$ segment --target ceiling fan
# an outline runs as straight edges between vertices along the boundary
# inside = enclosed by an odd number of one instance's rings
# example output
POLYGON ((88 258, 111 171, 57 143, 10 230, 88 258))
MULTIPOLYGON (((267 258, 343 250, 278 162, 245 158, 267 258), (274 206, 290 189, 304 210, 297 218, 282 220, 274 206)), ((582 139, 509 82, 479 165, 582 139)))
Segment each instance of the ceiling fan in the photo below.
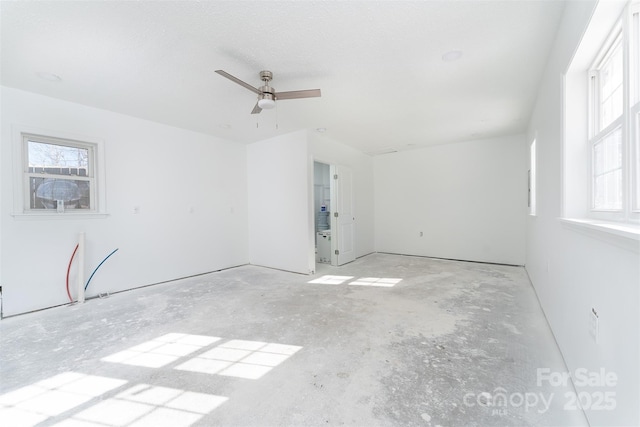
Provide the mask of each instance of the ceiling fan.
POLYGON ((301 90, 295 91, 277 92, 269 84, 273 77, 272 72, 264 70, 259 73, 260 77, 264 84, 257 89, 249 84, 222 70, 216 70, 215 72, 224 77, 250 90, 258 95, 258 100, 250 114, 258 114, 264 109, 271 109, 275 107, 275 101, 280 100, 306 98, 315 97, 320 97, 321 93, 320 89, 301 90))

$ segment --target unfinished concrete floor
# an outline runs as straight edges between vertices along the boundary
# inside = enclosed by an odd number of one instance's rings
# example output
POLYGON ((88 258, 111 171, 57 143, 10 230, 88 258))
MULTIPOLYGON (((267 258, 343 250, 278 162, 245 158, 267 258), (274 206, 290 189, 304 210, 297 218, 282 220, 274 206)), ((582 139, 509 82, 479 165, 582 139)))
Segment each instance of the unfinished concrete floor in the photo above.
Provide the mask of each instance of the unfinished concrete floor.
POLYGON ((566 389, 538 381, 538 368, 561 373, 567 371, 523 268, 374 253, 338 268, 319 264, 318 273, 309 277, 250 265, 87 301, 81 305, 65 306, 0 320, 0 424, 4 426, 34 425, 89 426, 290 426, 351 425, 355 426, 582 425, 587 423, 579 410, 564 410, 566 389))

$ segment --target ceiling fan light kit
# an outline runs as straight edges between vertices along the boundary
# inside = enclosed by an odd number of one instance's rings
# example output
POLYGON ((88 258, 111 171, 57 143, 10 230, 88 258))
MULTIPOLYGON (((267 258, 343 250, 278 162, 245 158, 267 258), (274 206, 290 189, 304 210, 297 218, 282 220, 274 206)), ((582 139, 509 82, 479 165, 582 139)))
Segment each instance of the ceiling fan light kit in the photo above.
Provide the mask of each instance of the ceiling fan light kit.
POLYGON ((320 97, 321 93, 320 89, 303 90, 295 91, 277 92, 269 84, 273 77, 272 72, 264 70, 259 73, 260 78, 264 84, 257 89, 249 84, 222 70, 217 70, 214 72, 242 86, 258 95, 258 100, 250 114, 258 114, 264 109, 274 109, 276 100, 297 99, 315 97, 320 97))
POLYGON ((275 100, 274 100, 272 95, 270 94, 265 94, 261 96, 262 97, 258 100, 257 105, 262 109, 273 109, 275 106, 275 100))

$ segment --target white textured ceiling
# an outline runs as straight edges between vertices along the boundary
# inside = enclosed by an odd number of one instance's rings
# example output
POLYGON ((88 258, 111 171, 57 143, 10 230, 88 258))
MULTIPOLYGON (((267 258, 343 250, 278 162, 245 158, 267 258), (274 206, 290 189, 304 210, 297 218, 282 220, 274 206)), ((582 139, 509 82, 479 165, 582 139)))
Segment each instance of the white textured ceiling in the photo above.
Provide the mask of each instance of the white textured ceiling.
POLYGON ((537 88, 565 4, 560 1, 488 1, 186 1, 172 2, 145 1, 1 2, 1 76, 3 85, 215 135, 240 142, 250 142, 299 129, 327 128, 326 135, 365 152, 409 148, 525 132, 537 88), (277 109, 250 115, 257 98, 253 93, 214 73, 219 68, 253 85, 260 86, 258 71, 265 69, 274 72, 273 86, 280 91, 321 88, 322 98, 278 101, 277 109), (455 49, 464 52, 459 61, 443 62, 442 55, 455 49), (57 83, 38 78, 38 72, 54 73, 63 79, 57 83))

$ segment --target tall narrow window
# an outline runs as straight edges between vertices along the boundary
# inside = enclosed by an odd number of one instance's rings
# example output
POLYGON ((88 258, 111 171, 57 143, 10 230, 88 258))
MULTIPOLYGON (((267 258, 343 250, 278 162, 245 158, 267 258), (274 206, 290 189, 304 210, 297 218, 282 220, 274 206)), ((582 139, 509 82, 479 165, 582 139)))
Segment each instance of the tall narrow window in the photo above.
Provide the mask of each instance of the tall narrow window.
POLYGON ((530 158, 529 181, 529 213, 532 215, 536 215, 536 156, 536 140, 533 140, 530 146, 530 158))
POLYGON ((591 21, 564 77, 564 145, 563 216, 582 220, 613 221, 627 223, 634 225, 640 222, 640 0, 629 0, 625 3, 601 1, 597 3, 591 21))

